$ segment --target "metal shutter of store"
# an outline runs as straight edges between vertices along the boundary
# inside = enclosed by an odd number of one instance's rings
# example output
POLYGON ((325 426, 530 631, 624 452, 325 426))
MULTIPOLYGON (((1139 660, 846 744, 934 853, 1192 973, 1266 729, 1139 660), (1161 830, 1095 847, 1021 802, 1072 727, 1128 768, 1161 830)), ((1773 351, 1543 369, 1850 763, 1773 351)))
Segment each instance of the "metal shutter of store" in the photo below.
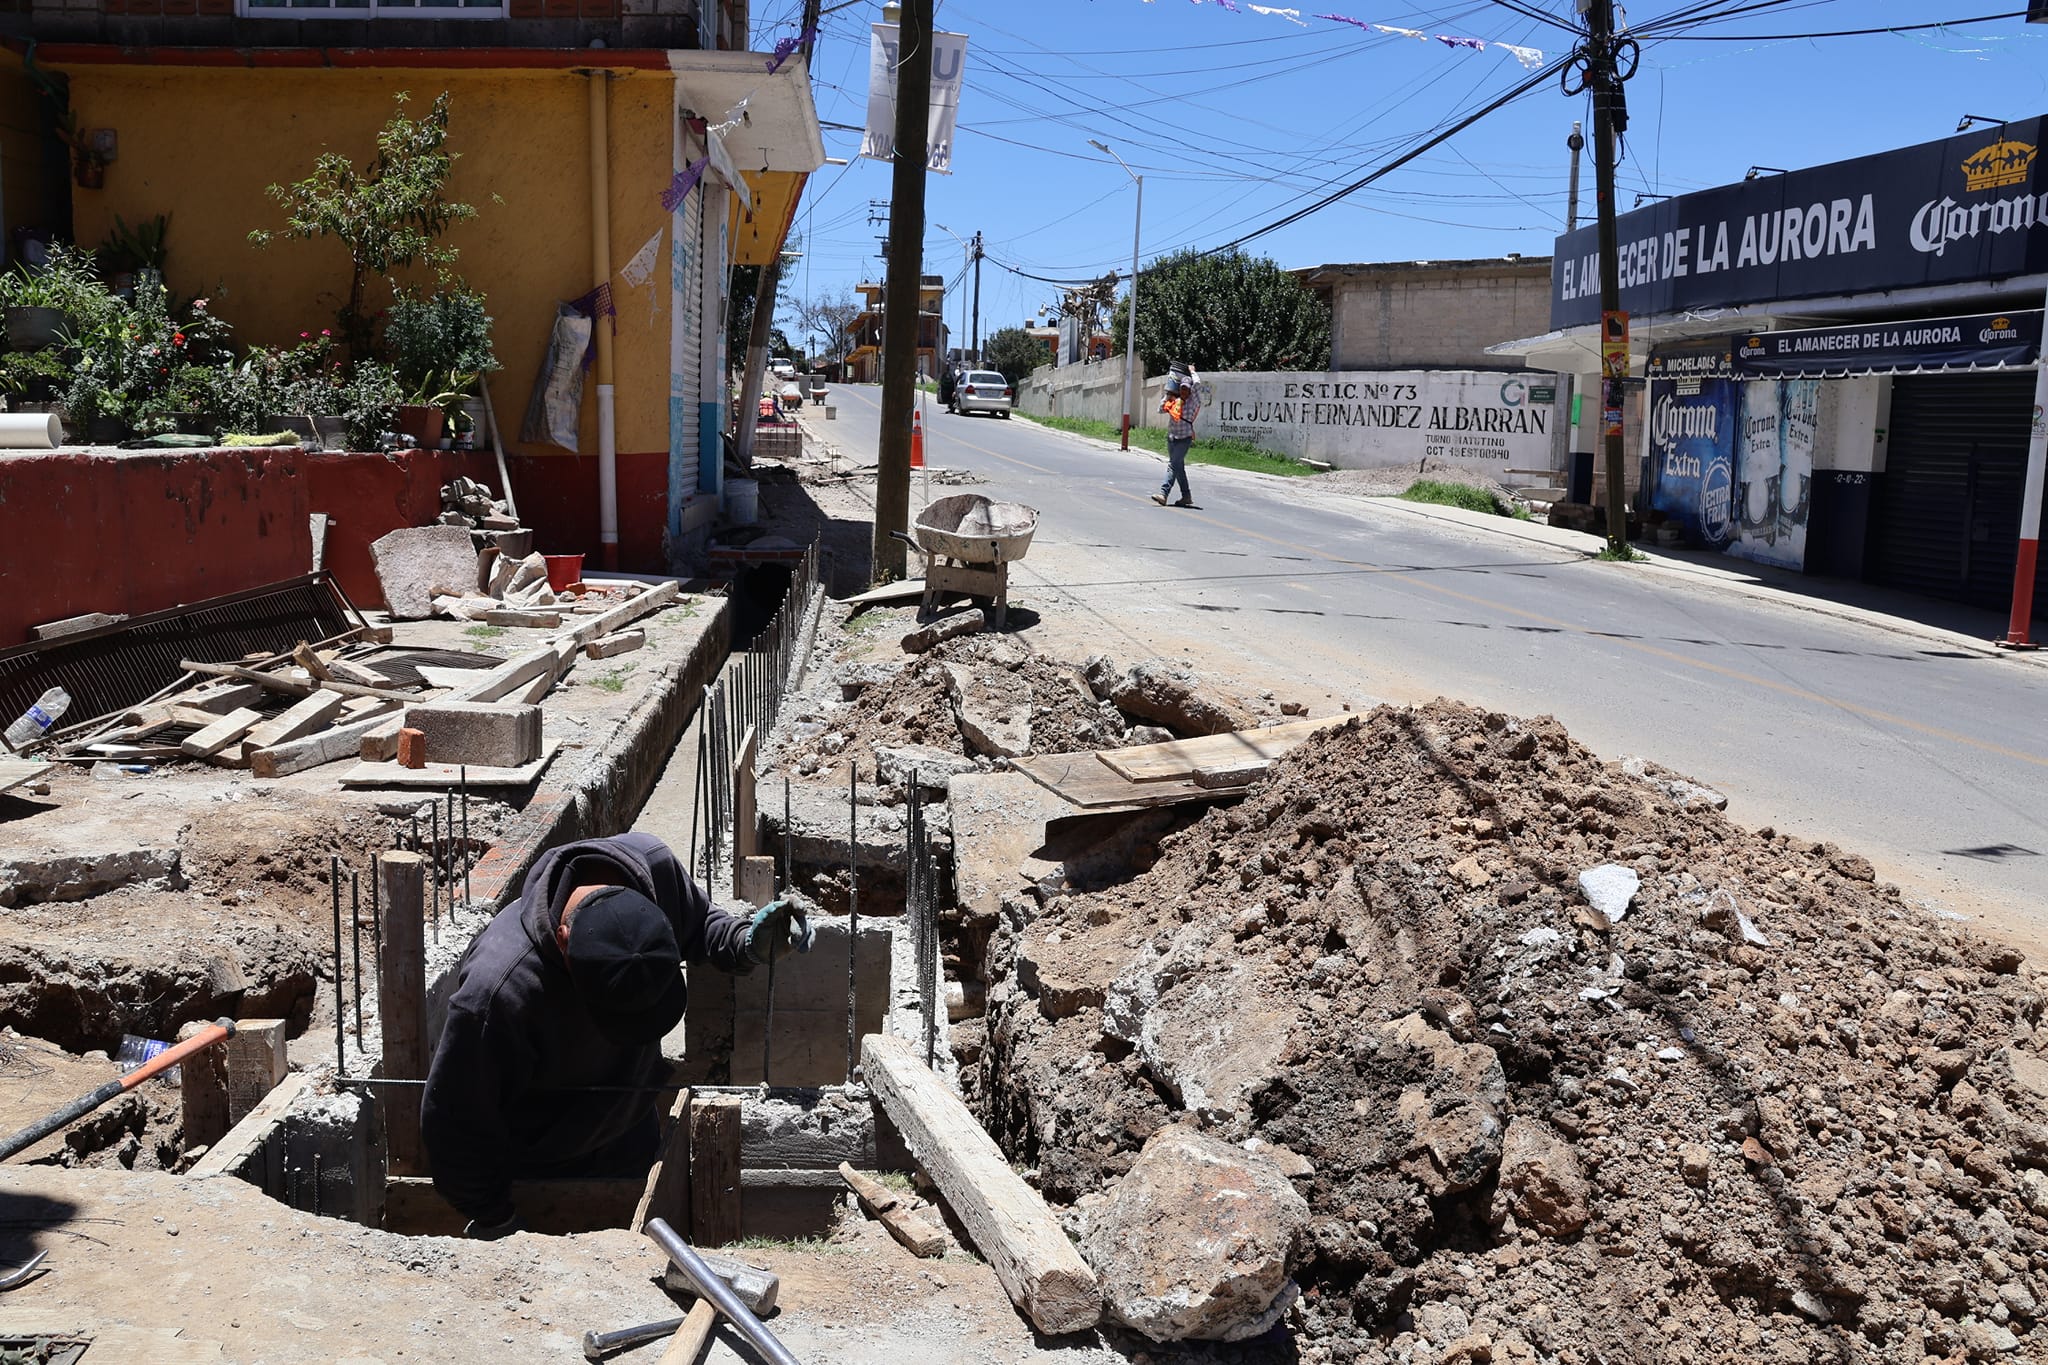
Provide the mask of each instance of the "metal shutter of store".
MULTIPOLYGON (((1900 376, 1893 384, 1886 473, 1881 478, 1873 525, 1869 575, 1876 582, 1997 611, 2009 606, 2015 561, 2034 378, 2031 372, 1900 376)), ((2036 613, 2048 606, 2037 586, 2036 613)))

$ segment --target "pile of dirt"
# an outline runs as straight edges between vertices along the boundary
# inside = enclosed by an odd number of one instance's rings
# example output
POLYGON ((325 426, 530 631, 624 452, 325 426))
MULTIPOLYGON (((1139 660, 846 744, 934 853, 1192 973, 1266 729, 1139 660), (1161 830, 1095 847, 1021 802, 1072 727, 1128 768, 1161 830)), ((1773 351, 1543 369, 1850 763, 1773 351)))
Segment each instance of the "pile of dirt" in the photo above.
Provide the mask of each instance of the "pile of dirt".
POLYGON ((1661 773, 1603 763, 1548 718, 1526 722, 1443 702, 1416 709, 1382 708, 1302 744, 1244 799, 1164 838, 1157 863, 1114 890, 1008 904, 990 955, 990 1012, 974 1094, 992 1131, 1079 1222, 1160 1126, 1186 1121, 1273 1155, 1313 1209, 1294 1258, 1303 1296, 1291 1319, 1297 1346, 1245 1346, 1243 1358, 1342 1361, 1800 1362, 2048 1359, 2048 975, 2029 974, 2018 955, 1911 907, 1854 852, 1732 823, 1661 773))
POLYGON ((1076 667, 1037 652, 1014 635, 980 634, 951 639, 906 662, 844 664, 832 675, 845 702, 796 719, 772 761, 806 775, 855 763, 865 785, 878 780, 876 750, 918 746, 968 758, 993 755, 973 738, 978 703, 991 697, 1023 723, 1028 739, 1020 753, 1064 753, 1124 744, 1129 724, 1115 706, 1098 699, 1076 667))

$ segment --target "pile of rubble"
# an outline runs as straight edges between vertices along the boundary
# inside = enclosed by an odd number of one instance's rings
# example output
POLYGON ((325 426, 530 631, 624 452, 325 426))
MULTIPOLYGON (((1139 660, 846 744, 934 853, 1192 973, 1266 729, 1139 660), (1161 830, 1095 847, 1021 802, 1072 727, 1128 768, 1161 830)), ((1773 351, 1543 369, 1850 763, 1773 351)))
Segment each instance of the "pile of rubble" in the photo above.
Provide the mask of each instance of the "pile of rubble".
POLYGON ((956 1024, 986 1124, 1069 1214, 1121 1320, 1157 1339, 1244 1337, 1285 1316, 1296 1343, 1241 1357, 1343 1362, 1977 1360, 2048 1359, 2048 980, 2017 955, 1908 904, 1853 852, 1727 821, 1707 790, 1647 765, 1606 765, 1548 719, 1525 721, 1441 702, 1374 712, 1318 734, 1277 763, 1246 799, 1165 836, 1151 868, 1107 892, 1010 898, 992 951, 986 1042, 956 1024))
POLYGON ((854 764, 863 782, 899 792, 912 769, 938 790, 951 773, 991 769, 1004 759, 1141 745, 1250 727, 1269 717, 1252 704, 1223 692, 1183 667, 1155 658, 1122 670, 1100 653, 1078 665, 1038 652, 1017 635, 971 633, 938 642, 908 660, 841 662, 800 699, 764 766, 786 767, 802 778, 854 764))

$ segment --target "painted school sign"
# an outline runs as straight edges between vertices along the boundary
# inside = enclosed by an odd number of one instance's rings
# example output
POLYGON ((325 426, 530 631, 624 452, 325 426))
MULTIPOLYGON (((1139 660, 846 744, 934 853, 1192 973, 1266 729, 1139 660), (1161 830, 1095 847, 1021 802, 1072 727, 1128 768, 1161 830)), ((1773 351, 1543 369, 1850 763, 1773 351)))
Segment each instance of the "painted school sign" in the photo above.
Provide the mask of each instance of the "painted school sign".
POLYGON ((1223 372, 1204 376, 1204 409, 1198 423, 1199 435, 1246 440, 1278 453, 1354 469, 1403 464, 1418 468, 1425 459, 1499 473, 1507 469, 1549 468, 1559 409, 1557 379, 1550 374, 1449 371, 1349 372, 1223 372))

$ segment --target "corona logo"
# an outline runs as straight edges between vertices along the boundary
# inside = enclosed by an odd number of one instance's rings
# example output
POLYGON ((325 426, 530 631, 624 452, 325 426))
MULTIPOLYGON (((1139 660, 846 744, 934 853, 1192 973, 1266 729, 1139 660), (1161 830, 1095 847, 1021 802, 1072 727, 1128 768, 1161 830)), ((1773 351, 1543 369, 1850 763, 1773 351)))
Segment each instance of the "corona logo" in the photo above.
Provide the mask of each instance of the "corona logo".
POLYGON ((1991 325, 1991 329, 2002 332, 2008 330, 2013 326, 2009 318, 2001 316, 1994 319, 1991 325))
POLYGON ((1961 162, 1969 192, 2003 188, 2024 183, 2028 178, 2031 167, 2038 153, 2035 145, 2012 141, 2000 141, 1988 145, 1961 162))

